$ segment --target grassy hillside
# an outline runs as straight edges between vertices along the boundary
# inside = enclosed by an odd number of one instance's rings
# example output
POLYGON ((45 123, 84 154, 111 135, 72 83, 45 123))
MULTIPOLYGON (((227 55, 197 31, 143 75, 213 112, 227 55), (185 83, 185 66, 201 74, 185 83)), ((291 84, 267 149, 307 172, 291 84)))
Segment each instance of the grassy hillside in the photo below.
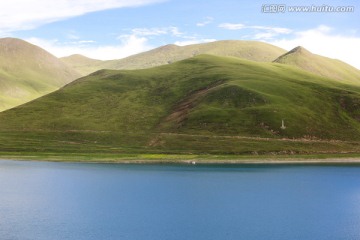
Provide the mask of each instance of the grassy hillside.
POLYGON ((79 74, 52 55, 38 47, 19 39, 9 38, 0 39, 0 111, 10 108, 29 101, 48 93, 54 91, 80 76, 79 74))
POLYGON ((339 60, 329 58, 314 54, 302 47, 297 47, 292 50, 276 59, 274 62, 286 64, 298 67, 302 69, 313 73, 322 76, 331 78, 336 79, 342 82, 347 83, 360 84, 360 70, 357 69, 339 60))
POLYGON ((286 52, 285 50, 266 43, 253 41, 243 41, 229 40, 227 41, 222 41, 184 46, 170 45, 163 46, 152 50, 117 60, 112 60, 100 62, 85 58, 78 55, 75 55, 62 59, 68 64, 85 75, 88 75, 96 70, 107 69, 119 70, 142 69, 165 65, 172 63, 202 54, 210 54, 220 56, 232 56, 260 62, 270 62, 286 52))
POLYGON ((235 153, 239 154, 264 153, 304 153, 359 152, 360 128, 360 87, 317 76, 287 65, 274 63, 260 63, 236 58, 201 55, 180 62, 150 69, 127 71, 102 70, 80 79, 53 93, 29 103, 4 112, 0 114, 0 152, 7 152, 129 153, 139 152, 156 153, 235 153), (281 129, 281 120, 284 120, 286 129, 281 129))

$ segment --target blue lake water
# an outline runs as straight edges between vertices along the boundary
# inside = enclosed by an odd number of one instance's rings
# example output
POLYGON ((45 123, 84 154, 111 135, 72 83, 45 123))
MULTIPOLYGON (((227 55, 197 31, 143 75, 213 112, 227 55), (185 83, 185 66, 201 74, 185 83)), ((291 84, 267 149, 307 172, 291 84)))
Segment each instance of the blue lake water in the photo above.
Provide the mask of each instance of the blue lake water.
POLYGON ((182 240, 186 239, 203 240, 221 239, 270 240, 311 239, 322 240, 360 239, 360 167, 352 166, 197 166, 89 164, 72 163, 26 162, 0 160, 0 240, 67 240, 117 239, 136 240, 182 240))

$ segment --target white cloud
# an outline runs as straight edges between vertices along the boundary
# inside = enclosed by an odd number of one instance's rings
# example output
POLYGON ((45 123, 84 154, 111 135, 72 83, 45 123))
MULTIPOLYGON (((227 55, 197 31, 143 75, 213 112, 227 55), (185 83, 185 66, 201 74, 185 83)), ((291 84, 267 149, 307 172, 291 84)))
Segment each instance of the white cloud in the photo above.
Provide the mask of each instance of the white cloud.
POLYGON ((244 29, 246 26, 244 24, 240 24, 239 22, 239 24, 227 23, 222 23, 224 24, 220 24, 219 27, 222 28, 229 30, 237 30, 244 29))
POLYGON ((83 39, 78 38, 76 34, 72 33, 74 36, 70 35, 69 40, 71 41, 60 41, 56 39, 50 40, 38 38, 29 38, 24 40, 43 48, 58 57, 68 56, 74 54, 81 54, 91 58, 99 59, 103 60, 118 59, 149 50, 155 47, 149 44, 150 39, 155 36, 166 35, 179 38, 180 40, 175 42, 175 44, 183 46, 184 45, 215 41, 215 39, 200 39, 194 36, 188 36, 180 31, 177 27, 169 26, 171 27, 147 28, 137 28, 129 30, 129 34, 124 34, 117 37, 118 44, 106 45, 99 45, 96 41, 83 39))
POLYGON ((198 36, 190 36, 183 33, 176 27, 151 28, 137 28, 130 30, 130 34, 124 34, 117 37, 118 44, 108 45, 99 45, 95 40, 85 40, 72 37, 70 41, 62 42, 56 39, 50 40, 38 38, 29 38, 25 40, 44 49, 58 57, 68 56, 74 54, 81 54, 91 58, 105 60, 118 59, 149 50, 155 47, 149 44, 149 41, 152 36, 167 35, 178 38, 179 40, 173 43, 177 45, 182 46, 193 44, 211 42, 216 41, 216 39, 211 39, 201 38, 198 36))
POLYGON ((247 25, 239 23, 235 24, 231 23, 222 23, 224 24, 220 24, 219 27, 222 28, 229 30, 233 30, 250 29, 265 30, 270 31, 276 33, 287 34, 293 31, 287 28, 275 27, 264 26, 252 25, 247 25))
POLYGON ((153 28, 136 28, 131 30, 132 34, 138 36, 153 36, 166 35, 179 36, 183 35, 183 33, 179 31, 180 30, 176 27, 170 26, 172 27, 153 28))
POLYGON ((196 26, 201 27, 203 27, 213 22, 214 18, 210 17, 206 17, 203 21, 196 24, 196 26))
POLYGON ((277 35, 277 34, 269 32, 265 32, 263 33, 256 33, 252 38, 256 40, 269 39, 271 39, 277 35))
POLYGON ((115 8, 139 6, 152 3, 164 1, 165 0, 75 0, 58 0, 54 1, 48 0, 12 0, 6 1, 0 1, 0 32, 10 32, 20 30, 32 29, 44 24, 92 12, 115 8))
POLYGON ((81 40, 76 43, 78 43, 82 44, 87 43, 94 43, 97 41, 91 40, 81 40))
POLYGON ((204 43, 217 41, 215 40, 217 39, 193 39, 191 40, 185 40, 181 41, 177 41, 173 44, 180 46, 184 46, 194 44, 204 43))
POLYGON ((167 34, 167 30, 162 28, 134 28, 136 29, 132 29, 132 33, 136 35, 145 36, 155 36, 167 34))
POLYGON ((338 59, 348 63, 360 69, 360 64, 359 60, 360 52, 360 37, 353 36, 349 36, 334 34, 331 28, 324 25, 322 25, 316 28, 304 31, 295 32, 293 37, 269 41, 268 42, 272 44, 283 48, 289 50, 297 46, 302 46, 314 53, 328 57, 338 59))
POLYGON ((48 40, 37 38, 31 38, 25 40, 29 42, 43 48, 54 55, 58 57, 68 56, 74 54, 81 54, 91 58, 104 60, 117 59, 123 58, 128 56, 148 50, 154 48, 147 43, 147 38, 131 35, 126 36, 122 36, 119 40, 119 44, 115 45, 101 45, 95 46, 91 40, 87 41, 80 41, 76 44, 70 42, 66 43, 62 43, 57 40, 48 40))
POLYGON ((287 28, 273 27, 257 26, 252 26, 252 28, 262 30, 266 30, 274 33, 281 34, 288 34, 292 32, 293 31, 287 28))
POLYGON ((248 25, 243 24, 239 23, 233 24, 235 23, 224 23, 219 25, 219 27, 224 29, 231 30, 236 30, 249 29, 257 31, 254 34, 254 39, 260 40, 263 39, 271 39, 281 34, 288 34, 292 32, 293 31, 287 28, 275 27, 268 26, 248 25))
POLYGON ((74 33, 69 33, 65 36, 69 39, 71 39, 75 40, 80 39, 80 37, 74 33))
POLYGON ((182 36, 185 34, 183 33, 176 27, 170 27, 170 31, 173 36, 178 36, 176 37, 182 36))

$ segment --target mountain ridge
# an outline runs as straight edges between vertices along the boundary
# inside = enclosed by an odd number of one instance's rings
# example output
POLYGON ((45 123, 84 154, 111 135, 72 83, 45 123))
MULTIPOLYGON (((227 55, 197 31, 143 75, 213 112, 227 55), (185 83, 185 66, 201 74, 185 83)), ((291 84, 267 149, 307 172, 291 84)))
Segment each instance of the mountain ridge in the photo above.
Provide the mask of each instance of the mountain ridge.
MULTIPOLYGON (((173 44, 169 44, 121 59, 103 61, 101 65, 94 64, 92 70, 109 69, 117 70, 149 68, 164 65, 189 58, 201 54, 210 54, 220 56, 230 56, 242 58, 255 61, 259 61, 270 62, 279 56, 285 53, 286 51, 278 47, 266 43, 255 41, 231 40, 224 40, 222 41, 218 41, 207 43, 195 44, 184 46, 178 46, 173 44)), ((86 71, 89 75, 91 71, 86 71)))
POLYGON ((75 64, 76 60, 71 57, 64 58, 65 62, 69 60, 69 64, 86 75, 101 69, 111 69, 115 70, 128 69, 141 69, 164 65, 189 58, 201 54, 210 54, 218 56, 231 56, 255 61, 266 62, 275 62, 294 66, 309 72, 322 76, 335 79, 350 84, 360 84, 360 70, 348 64, 341 61, 314 54, 301 46, 296 47, 287 52, 284 50, 266 43, 254 41, 227 40, 208 43, 196 44, 185 46, 179 46, 172 44, 165 45, 151 50, 130 56, 122 59, 114 60, 108 60, 100 62, 88 62, 85 64, 75 64))

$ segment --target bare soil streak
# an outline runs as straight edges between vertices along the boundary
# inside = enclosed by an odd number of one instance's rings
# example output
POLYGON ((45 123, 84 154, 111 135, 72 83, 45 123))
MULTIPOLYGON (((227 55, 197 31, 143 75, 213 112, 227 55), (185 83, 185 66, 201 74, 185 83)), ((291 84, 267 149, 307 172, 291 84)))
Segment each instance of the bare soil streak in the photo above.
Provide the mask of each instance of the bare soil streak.
POLYGON ((207 93, 214 89, 223 83, 223 81, 219 80, 208 86, 204 88, 199 89, 192 92, 186 97, 179 102, 174 106, 172 112, 157 126, 161 128, 164 124, 164 123, 173 122, 178 126, 180 126, 186 119, 191 109, 192 109, 196 106, 200 99, 204 97, 207 93))

